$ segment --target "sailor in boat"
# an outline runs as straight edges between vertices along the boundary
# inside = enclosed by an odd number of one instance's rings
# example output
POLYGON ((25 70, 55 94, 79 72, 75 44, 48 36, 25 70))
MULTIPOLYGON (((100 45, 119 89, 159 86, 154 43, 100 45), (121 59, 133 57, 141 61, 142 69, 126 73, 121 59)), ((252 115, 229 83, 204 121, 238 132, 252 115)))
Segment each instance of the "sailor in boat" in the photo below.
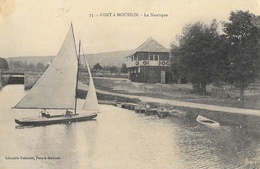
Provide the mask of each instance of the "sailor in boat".
POLYGON ((67 116, 71 117, 73 113, 67 109, 66 108, 65 116, 67 116))
POLYGON ((45 109, 44 108, 41 112, 41 117, 45 117, 49 118, 50 116, 49 112, 45 109))

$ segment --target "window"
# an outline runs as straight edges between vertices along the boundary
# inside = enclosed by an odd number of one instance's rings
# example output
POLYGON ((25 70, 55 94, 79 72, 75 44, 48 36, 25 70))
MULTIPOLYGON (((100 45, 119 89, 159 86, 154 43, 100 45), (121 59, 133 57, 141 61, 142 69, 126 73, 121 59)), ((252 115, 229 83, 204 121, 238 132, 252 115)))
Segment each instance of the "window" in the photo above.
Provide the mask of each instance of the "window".
POLYGON ((144 60, 148 60, 149 58, 149 54, 146 52, 139 52, 138 55, 138 59, 139 61, 144 60))
POLYGON ((150 53, 150 55, 149 56, 151 57, 149 57, 150 61, 158 61, 159 59, 159 54, 157 53, 150 53))
POLYGON ((157 61, 158 61, 159 57, 159 55, 157 53, 154 57, 154 60, 157 61))
POLYGON ((155 55, 151 54, 149 55, 150 57, 150 61, 153 61, 153 56, 155 55))

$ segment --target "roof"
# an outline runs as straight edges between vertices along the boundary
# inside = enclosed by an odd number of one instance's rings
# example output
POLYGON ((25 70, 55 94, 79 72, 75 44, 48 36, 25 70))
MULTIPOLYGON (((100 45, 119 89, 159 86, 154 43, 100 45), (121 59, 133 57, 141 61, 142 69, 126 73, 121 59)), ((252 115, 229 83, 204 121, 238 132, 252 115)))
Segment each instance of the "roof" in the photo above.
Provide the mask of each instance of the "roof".
POLYGON ((137 52, 169 52, 169 50, 156 41, 151 37, 149 38, 141 45, 130 54, 132 55, 137 52))

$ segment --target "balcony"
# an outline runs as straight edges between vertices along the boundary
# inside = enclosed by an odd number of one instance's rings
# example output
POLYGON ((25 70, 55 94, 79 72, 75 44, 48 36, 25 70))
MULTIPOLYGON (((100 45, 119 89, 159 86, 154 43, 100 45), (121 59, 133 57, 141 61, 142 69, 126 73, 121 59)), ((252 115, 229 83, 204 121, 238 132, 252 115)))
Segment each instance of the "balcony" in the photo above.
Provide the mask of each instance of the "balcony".
POLYGON ((152 60, 141 60, 139 61, 128 61, 127 64, 127 68, 131 67, 146 66, 170 66, 170 61, 168 60, 150 61, 152 60))

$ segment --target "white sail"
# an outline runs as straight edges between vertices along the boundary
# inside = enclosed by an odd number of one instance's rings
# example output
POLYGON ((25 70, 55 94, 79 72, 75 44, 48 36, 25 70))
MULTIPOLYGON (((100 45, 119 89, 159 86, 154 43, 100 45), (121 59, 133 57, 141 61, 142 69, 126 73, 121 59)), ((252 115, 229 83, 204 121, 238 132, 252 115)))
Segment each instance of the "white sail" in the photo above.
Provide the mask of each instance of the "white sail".
POLYGON ((78 64, 74 37, 72 25, 57 55, 51 64, 46 71, 34 86, 28 93, 14 108, 27 109, 75 109, 75 94, 78 64))
POLYGON ((85 61, 89 76, 89 84, 87 96, 86 98, 82 109, 85 110, 90 110, 99 111, 99 107, 97 97, 95 88, 93 80, 90 69, 89 65, 85 57, 84 56, 85 61))

